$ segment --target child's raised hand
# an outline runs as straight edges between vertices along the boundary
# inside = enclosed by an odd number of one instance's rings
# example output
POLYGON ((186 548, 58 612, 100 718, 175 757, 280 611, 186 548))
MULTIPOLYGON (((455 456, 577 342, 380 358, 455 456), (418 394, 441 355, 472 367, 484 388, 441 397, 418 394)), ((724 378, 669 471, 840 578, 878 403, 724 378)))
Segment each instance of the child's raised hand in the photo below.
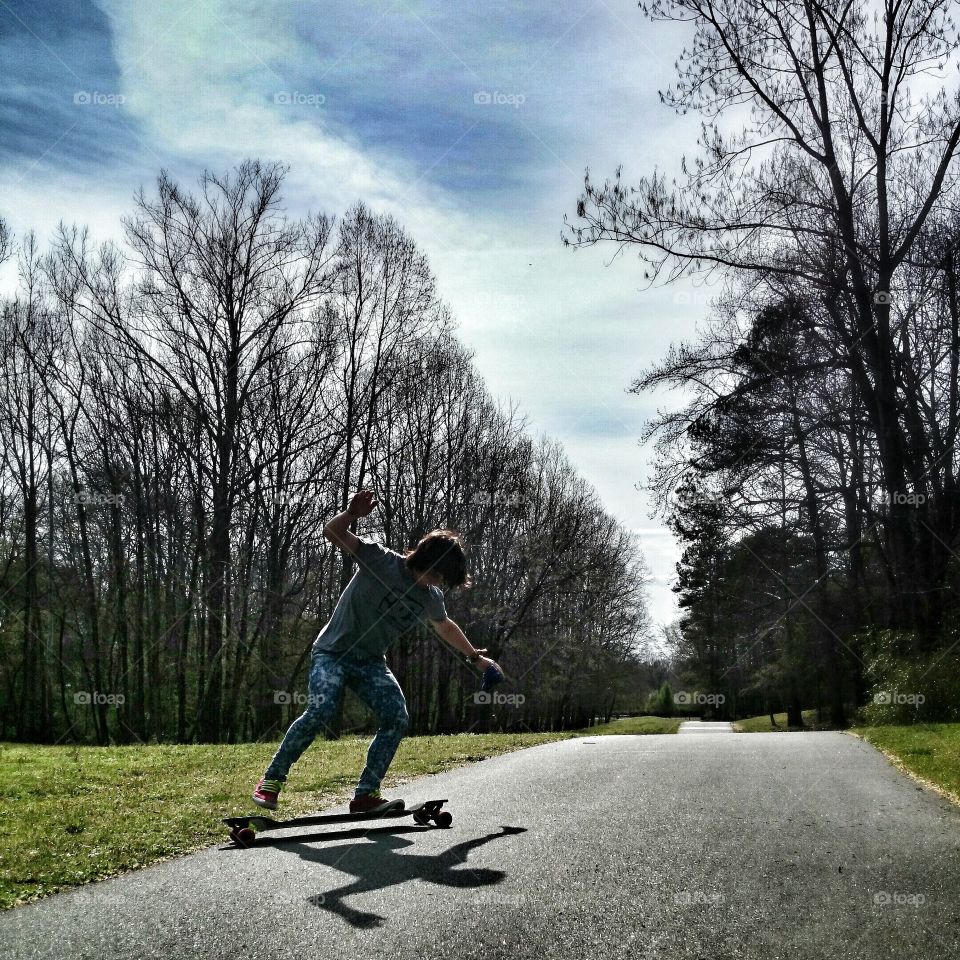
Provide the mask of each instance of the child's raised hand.
POLYGON ((372 491, 363 488, 352 497, 347 509, 350 514, 357 517, 361 517, 369 515, 375 507, 377 503, 375 496, 372 491))

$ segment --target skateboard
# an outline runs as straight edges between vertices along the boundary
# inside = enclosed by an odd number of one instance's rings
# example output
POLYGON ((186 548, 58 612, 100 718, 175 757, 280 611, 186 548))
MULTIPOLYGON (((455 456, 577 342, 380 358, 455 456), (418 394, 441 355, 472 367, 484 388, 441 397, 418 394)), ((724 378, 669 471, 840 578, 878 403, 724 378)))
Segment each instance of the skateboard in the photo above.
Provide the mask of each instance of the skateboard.
POLYGON ((440 808, 448 801, 442 799, 427 801, 410 808, 393 808, 383 812, 332 814, 300 817, 282 821, 259 815, 223 818, 223 822, 230 828, 229 836, 240 847, 250 847, 255 843, 258 832, 302 826, 310 826, 324 824, 356 822, 374 822, 386 819, 412 816, 415 822, 422 826, 428 826, 432 823, 441 828, 448 828, 452 823, 452 814, 440 808))

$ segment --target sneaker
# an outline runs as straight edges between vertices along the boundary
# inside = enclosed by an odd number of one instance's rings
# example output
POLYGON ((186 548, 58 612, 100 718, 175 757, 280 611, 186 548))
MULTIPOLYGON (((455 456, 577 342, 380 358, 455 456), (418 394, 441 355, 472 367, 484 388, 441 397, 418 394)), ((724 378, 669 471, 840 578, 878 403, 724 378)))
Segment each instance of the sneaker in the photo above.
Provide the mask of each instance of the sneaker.
POLYGON ((253 802, 259 806, 268 809, 273 810, 277 808, 277 802, 279 793, 283 785, 282 781, 263 777, 259 782, 252 796, 253 802))
POLYGON ((350 813, 382 813, 392 810, 403 810, 405 801, 399 799, 390 801, 383 798, 378 790, 367 794, 354 797, 349 806, 350 813))

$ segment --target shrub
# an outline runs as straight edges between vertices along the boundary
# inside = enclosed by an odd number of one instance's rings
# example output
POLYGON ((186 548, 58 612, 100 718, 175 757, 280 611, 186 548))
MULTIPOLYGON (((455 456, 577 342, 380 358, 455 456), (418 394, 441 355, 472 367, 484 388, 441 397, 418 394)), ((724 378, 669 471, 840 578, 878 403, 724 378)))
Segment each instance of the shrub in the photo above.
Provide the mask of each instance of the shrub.
POLYGON ((860 710, 862 721, 872 725, 938 721, 953 722, 960 721, 960 648, 957 636, 945 635, 937 650, 921 653, 915 652, 915 638, 909 631, 875 630, 860 637, 864 654, 869 702, 860 710))

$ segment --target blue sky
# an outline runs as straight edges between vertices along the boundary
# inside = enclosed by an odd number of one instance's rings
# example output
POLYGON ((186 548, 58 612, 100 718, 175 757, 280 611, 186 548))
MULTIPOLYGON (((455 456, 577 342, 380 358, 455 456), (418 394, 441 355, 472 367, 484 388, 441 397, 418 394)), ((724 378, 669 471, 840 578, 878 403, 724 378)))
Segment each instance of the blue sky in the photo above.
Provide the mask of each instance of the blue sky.
MULTIPOLYGON (((582 2, 330 2, 326 0, 169 0, 159 3, 0 1, 0 210, 19 233, 31 227, 47 238, 60 220, 89 225, 95 240, 117 237, 136 188, 150 187, 161 167, 187 182, 205 168, 223 171, 248 155, 291 165, 285 193, 289 212, 341 212, 358 199, 397 216, 429 256, 442 296, 448 301, 494 395, 518 403, 536 431, 556 437, 622 523, 638 531, 655 578, 650 592, 654 617, 663 623, 675 616, 670 583, 677 550, 635 484, 646 476, 651 452, 637 445, 644 419, 670 397, 636 397, 625 392, 632 378, 707 315, 702 293, 679 297, 689 286, 643 291, 642 267, 630 252, 614 260, 612 247, 570 251, 560 244, 564 213, 572 215, 586 166, 601 181, 621 162, 628 182, 657 167, 670 171, 696 146, 697 120, 677 117, 660 105, 657 90, 669 84, 685 37, 680 27, 646 22, 633 0, 582 2)), ((13 275, 7 268, 0 281, 8 289, 13 275)))

